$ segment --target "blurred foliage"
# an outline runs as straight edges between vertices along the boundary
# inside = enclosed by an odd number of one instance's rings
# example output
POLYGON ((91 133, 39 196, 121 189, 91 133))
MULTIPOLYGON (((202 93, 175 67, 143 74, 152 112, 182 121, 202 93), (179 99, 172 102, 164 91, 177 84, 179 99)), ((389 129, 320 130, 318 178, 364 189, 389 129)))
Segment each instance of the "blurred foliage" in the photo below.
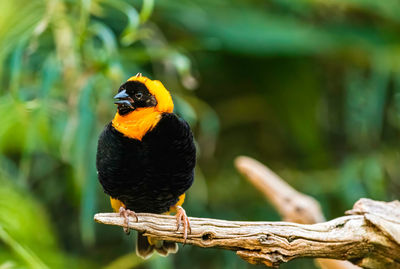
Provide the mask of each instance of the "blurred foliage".
MULTIPOLYGON (((231 161, 238 155, 246 154, 257 158, 267 164, 300 191, 313 195, 320 201, 328 218, 338 217, 362 196, 383 200, 398 199, 400 192, 400 16, 400 2, 396 0, 377 1, 367 0, 299 0, 295 1, 227 0, 147 0, 139 1, 117 0, 16 0, 0 1, 0 268, 135 268, 248 268, 252 267, 227 251, 183 247, 178 254, 167 258, 154 257, 146 262, 133 255, 134 238, 125 236, 120 229, 95 224, 92 219, 94 212, 111 210, 97 181, 95 163, 97 137, 105 124, 110 121, 115 111, 112 98, 119 84, 139 71, 152 78, 161 80, 172 93, 178 113, 190 123, 194 130, 199 150, 199 159, 194 186, 190 190, 185 206, 190 215, 243 220, 278 220, 279 216, 249 184, 235 172, 231 161)), ((311 260, 300 260, 286 264, 282 268, 309 268, 313 266, 311 260)))

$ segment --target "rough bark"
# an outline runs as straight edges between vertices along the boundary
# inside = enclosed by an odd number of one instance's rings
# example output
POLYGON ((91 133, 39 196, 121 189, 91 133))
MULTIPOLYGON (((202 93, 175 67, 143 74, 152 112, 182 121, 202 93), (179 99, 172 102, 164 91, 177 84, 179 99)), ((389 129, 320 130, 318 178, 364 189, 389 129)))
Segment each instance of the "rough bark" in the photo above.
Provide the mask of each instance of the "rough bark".
MULTIPOLYGON (((251 183, 256 187, 275 208, 279 213, 284 221, 306 224, 312 224, 325 221, 325 218, 323 214, 319 203, 312 197, 299 192, 292 187, 283 179, 263 164, 252 158, 244 156, 240 156, 235 159, 235 165, 238 171, 251 183)), ((354 265, 347 261, 317 258, 315 261, 318 266, 323 269, 355 269, 360 267, 354 265)))
MULTIPOLYGON (((199 218, 190 218, 191 232, 185 243, 207 248, 221 248, 235 251, 240 257, 253 264, 262 263, 266 265, 275 267, 282 263, 299 257, 326 258, 348 260, 364 268, 400 268, 400 245, 398 241, 400 228, 400 220, 392 212, 400 212, 400 203, 396 201, 391 203, 378 202, 367 199, 363 199, 356 203, 354 209, 348 212, 352 215, 342 217, 326 222, 314 224, 300 224, 285 222, 249 222, 199 218), (379 219, 379 225, 374 223, 379 219), (375 214, 375 210, 379 211, 375 214)), ((131 217, 129 227, 144 233, 148 236, 155 237, 159 239, 183 243, 182 229, 176 232, 176 220, 174 216, 140 213, 137 224, 131 217)), ((105 224, 124 226, 124 219, 115 213, 101 213, 95 215, 95 221, 105 224)))

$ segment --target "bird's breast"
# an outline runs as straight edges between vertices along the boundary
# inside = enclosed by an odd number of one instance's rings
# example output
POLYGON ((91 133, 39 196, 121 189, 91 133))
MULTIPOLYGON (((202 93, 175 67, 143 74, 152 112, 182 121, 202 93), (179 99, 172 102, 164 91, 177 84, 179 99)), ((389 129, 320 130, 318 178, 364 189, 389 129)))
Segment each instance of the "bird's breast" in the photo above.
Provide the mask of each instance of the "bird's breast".
POLYGON ((138 109, 126 115, 122 116, 117 112, 112 122, 112 126, 121 133, 125 136, 134 139, 141 140, 145 134, 153 129, 157 124, 161 120, 162 114, 154 108, 138 108, 138 109))

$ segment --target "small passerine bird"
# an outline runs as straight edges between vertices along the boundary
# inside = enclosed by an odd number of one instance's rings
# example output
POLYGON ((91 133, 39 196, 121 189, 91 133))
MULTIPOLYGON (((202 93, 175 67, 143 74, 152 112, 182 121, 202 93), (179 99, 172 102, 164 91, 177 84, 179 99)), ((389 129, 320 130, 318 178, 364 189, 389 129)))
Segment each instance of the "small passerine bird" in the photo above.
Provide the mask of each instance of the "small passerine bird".
MULTIPOLYGON (((170 94, 160 81, 148 79, 139 73, 120 86, 118 93, 113 97, 118 107, 114 119, 106 125, 99 138, 96 163, 99 180, 106 194, 110 195, 111 207, 125 218, 126 227, 124 231, 128 232, 129 215, 137 218, 136 213, 176 213, 177 223, 177 230, 183 225, 183 236, 185 241, 190 230, 189 220, 182 206, 185 196, 185 192, 193 183, 196 158, 196 151, 191 130, 187 122, 177 116, 173 112, 173 102, 170 94)), ((139 233, 136 248, 137 254, 144 258, 149 257, 155 250, 162 255, 176 252, 178 248, 176 243, 148 238, 139 233)))

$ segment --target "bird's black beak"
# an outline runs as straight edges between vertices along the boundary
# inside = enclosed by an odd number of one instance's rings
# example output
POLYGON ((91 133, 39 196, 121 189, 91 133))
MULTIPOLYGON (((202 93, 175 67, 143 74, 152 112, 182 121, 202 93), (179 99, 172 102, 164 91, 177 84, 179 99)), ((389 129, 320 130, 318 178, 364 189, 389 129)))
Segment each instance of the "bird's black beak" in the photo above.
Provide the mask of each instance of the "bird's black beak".
POLYGON ((115 95, 113 98, 118 100, 113 103, 118 105, 118 107, 128 107, 134 109, 133 102, 134 102, 132 98, 126 93, 126 90, 122 90, 122 91, 115 95))

